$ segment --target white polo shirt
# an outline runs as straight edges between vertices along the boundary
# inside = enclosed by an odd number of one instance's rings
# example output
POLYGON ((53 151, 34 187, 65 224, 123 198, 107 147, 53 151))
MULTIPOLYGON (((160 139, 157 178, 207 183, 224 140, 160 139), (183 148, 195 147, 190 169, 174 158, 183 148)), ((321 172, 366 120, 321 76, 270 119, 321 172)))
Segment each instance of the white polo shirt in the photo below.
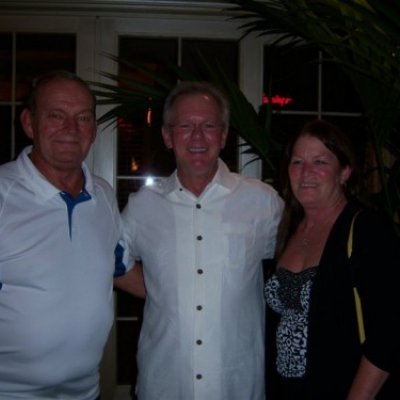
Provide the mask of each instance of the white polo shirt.
POLYGON ((123 214, 126 244, 132 257, 126 265, 131 265, 135 257, 142 258, 147 294, 138 352, 138 392, 140 400, 264 400, 264 314, 263 281, 261 259, 273 257, 276 232, 282 209, 282 201, 271 187, 257 180, 231 173, 220 159, 218 173, 199 198, 180 186, 176 173, 158 185, 144 188, 131 196, 123 214))
POLYGON ((70 198, 64 201, 59 191, 44 178, 33 165, 28 156, 31 150, 27 147, 15 161, 0 166, 0 399, 56 399, 91 400, 96 398, 99 392, 98 364, 113 321, 112 282, 114 267, 114 252, 119 236, 120 224, 117 205, 111 187, 103 180, 90 174, 87 167, 82 165, 86 180, 85 189, 76 201, 70 198))

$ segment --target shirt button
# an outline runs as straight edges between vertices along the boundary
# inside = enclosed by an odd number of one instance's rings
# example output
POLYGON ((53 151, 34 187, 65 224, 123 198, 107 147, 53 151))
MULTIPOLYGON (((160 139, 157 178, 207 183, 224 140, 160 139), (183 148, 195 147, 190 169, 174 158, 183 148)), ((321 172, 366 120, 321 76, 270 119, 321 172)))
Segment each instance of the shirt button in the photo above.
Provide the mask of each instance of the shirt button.
POLYGON ((197 272, 199 275, 203 274, 203 270, 202 269, 198 269, 197 272))
POLYGON ((202 344, 202 340, 197 340, 196 343, 197 345, 201 345, 202 344))
POLYGON ((199 234, 196 238, 198 239, 196 240, 200 240, 199 241, 203 239, 204 238, 200 235, 199 234))
POLYGON ((199 209, 201 208, 201 205, 200 204, 196 204, 196 208, 199 209))
POLYGON ((200 305, 199 305, 195 308, 199 311, 200 311, 204 308, 200 305))
POLYGON ((196 378, 197 380, 201 380, 202 378, 202 374, 196 374, 196 378))

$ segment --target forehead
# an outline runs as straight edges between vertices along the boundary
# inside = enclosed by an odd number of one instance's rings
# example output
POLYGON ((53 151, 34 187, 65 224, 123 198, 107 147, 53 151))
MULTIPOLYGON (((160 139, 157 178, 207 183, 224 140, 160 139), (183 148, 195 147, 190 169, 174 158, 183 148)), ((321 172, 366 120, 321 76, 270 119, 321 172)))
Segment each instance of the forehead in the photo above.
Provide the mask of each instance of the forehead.
POLYGON ((178 97, 175 101, 172 106, 172 111, 182 113, 190 113, 196 111, 219 112, 219 106, 216 100, 208 94, 198 93, 196 94, 183 94, 178 97))
POLYGON ((294 144, 292 153, 294 154, 300 152, 312 153, 316 153, 329 154, 335 156, 335 154, 325 146, 325 144, 318 138, 309 134, 305 134, 298 137, 294 144))
POLYGON ((89 107, 93 107, 93 100, 90 91, 83 85, 77 81, 65 79, 54 79, 40 84, 36 91, 36 102, 38 105, 42 105, 67 102, 82 106, 84 104, 89 107))

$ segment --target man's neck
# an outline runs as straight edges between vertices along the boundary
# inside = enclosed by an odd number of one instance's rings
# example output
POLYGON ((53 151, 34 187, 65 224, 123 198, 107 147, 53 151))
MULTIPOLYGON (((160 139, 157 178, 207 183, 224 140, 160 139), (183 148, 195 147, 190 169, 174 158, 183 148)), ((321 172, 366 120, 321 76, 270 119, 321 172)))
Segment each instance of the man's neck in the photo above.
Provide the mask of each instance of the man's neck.
POLYGON ((184 174, 181 174, 179 170, 177 172, 179 180, 183 187, 192 193, 198 198, 204 191, 208 185, 213 179, 216 173, 216 170, 212 174, 197 176, 188 176, 184 174))
POLYGON ((32 162, 39 171, 50 183, 61 191, 66 192, 75 197, 79 195, 82 190, 84 186, 85 180, 84 174, 81 167, 77 168, 58 168, 42 162, 40 158, 35 157, 33 153, 30 156, 32 162))

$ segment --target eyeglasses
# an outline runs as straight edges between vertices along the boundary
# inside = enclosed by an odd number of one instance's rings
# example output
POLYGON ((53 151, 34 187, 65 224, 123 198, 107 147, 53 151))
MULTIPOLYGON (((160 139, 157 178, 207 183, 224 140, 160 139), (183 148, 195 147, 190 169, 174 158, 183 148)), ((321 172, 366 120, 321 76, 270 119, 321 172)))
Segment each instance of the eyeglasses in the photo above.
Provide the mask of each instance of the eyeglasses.
POLYGON ((200 129, 202 133, 207 134, 211 134, 218 133, 223 127, 223 125, 210 122, 204 122, 197 124, 189 122, 185 123, 175 124, 169 124, 168 127, 175 130, 177 132, 183 134, 192 134, 196 129, 200 129))

